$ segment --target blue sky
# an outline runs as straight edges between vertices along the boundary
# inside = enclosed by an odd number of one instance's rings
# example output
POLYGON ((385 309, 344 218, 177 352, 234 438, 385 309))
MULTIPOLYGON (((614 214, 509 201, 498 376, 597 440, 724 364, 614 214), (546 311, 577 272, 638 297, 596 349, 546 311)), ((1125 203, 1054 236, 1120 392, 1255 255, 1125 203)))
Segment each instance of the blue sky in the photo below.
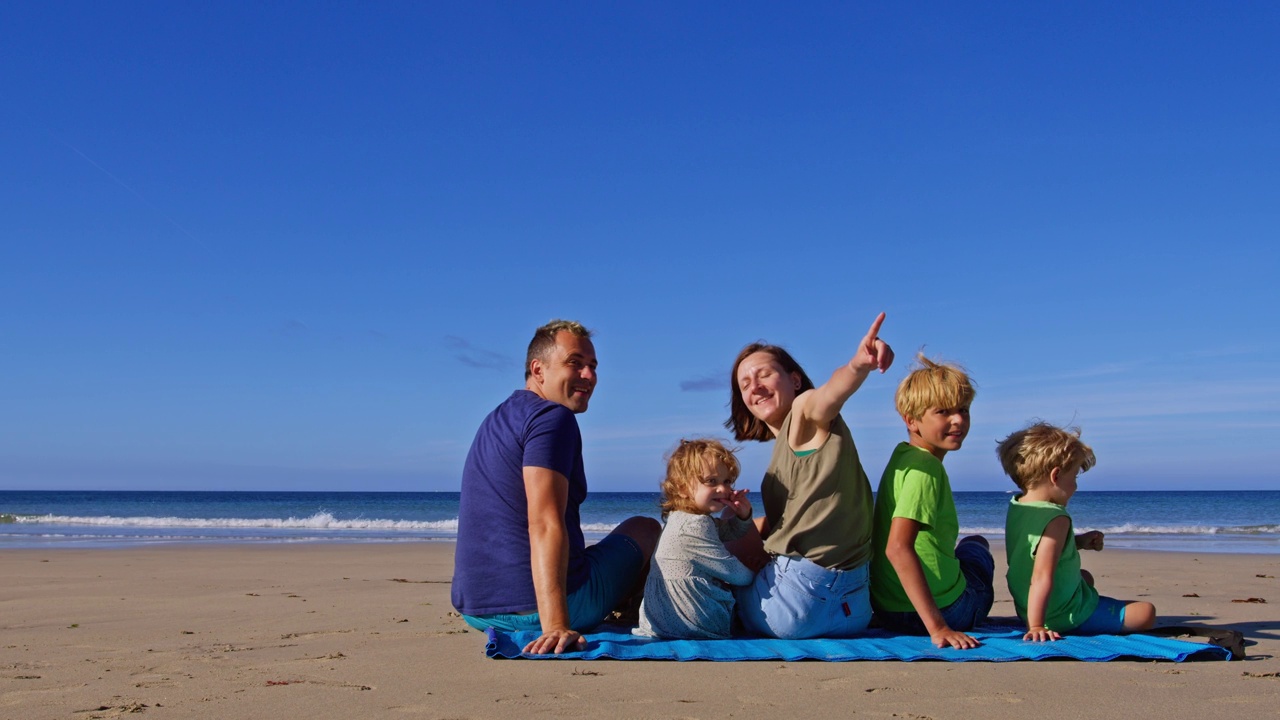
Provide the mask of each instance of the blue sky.
MULTIPOLYGON (((877 311, 900 360, 884 377, 872 377, 844 410, 873 480, 904 433, 891 399, 916 350, 966 366, 980 387, 967 446, 946 459, 956 490, 1011 489, 994 458, 995 441, 1034 418, 1080 425, 1100 457, 1082 489, 1268 489, 1280 487, 1280 342, 1275 275, 1280 268, 1280 10, 1264 3, 891 3, 329 3, 49 2, 0 5, 0 303, 0 489, 454 490, 475 427, 522 380, 521 362, 532 328, 554 317, 577 318, 595 330, 602 379, 582 424, 589 481, 595 490, 656 490, 663 454, 682 435, 723 434, 730 364, 740 346, 760 338, 787 346, 816 379, 846 361, 877 311)), ((745 488, 764 470, 766 446, 743 449, 745 488)))

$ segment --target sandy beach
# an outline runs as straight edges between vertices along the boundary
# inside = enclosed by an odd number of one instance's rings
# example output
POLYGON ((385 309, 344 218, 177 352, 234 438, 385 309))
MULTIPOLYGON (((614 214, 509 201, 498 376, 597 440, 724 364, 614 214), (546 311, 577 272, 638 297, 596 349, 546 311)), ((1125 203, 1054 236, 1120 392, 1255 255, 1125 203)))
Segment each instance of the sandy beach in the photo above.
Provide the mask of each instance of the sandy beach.
MULTIPOLYGON (((543 716, 653 718, 858 716, 892 718, 1150 717, 1154 718, 1275 717, 1280 704, 1280 556, 1105 551, 1084 557, 1105 594, 1150 599, 1161 612, 1161 625, 1196 624, 1233 627, 1247 635, 1249 659, 1240 662, 982 663, 804 663, 545 662, 488 660, 483 654, 483 636, 464 627, 449 603, 453 543, 181 546, 99 550, 9 550, 0 555, 0 719, 106 718, 135 713, 150 718, 335 718, 374 717, 473 718, 543 716)), ((1013 615, 1007 594, 999 590, 993 616, 1013 615)))

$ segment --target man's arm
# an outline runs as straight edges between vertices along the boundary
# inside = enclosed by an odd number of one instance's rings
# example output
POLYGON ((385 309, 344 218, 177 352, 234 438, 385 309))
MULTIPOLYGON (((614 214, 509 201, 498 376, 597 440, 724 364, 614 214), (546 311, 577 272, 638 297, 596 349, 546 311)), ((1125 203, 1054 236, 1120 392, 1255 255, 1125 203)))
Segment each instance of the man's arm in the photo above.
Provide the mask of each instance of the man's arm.
POLYGON ((563 475, 550 469, 535 467, 523 467, 523 477, 527 501, 532 576, 543 635, 525 646, 524 651, 532 654, 559 653, 585 645, 585 638, 571 629, 567 601, 568 538, 564 518, 568 495, 568 479, 563 475))
POLYGON ((957 649, 975 648, 979 643, 966 633, 950 628, 937 606, 927 582, 920 559, 915 550, 915 542, 921 526, 919 522, 908 518, 893 517, 886 548, 886 555, 893 567, 903 588, 929 633, 933 643, 941 648, 949 645, 957 649))

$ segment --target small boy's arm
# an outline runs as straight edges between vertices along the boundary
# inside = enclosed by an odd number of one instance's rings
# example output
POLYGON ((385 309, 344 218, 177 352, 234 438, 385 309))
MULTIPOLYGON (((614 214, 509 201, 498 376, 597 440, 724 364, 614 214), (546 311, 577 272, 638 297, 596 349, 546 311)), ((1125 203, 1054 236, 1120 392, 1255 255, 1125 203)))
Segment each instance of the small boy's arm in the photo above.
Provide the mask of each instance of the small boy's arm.
POLYGON ((1044 623, 1049 599, 1053 588, 1053 577, 1070 529, 1070 521, 1066 516, 1060 516, 1051 521, 1046 526, 1036 550, 1027 602, 1027 616, 1028 630, 1023 639, 1032 641, 1060 640, 1060 633, 1046 628, 1044 623))
POLYGON ((886 555, 898 576, 903 588, 930 635, 932 642, 939 647, 951 646, 957 649, 968 649, 979 646, 978 641, 965 633, 950 628, 934 600, 926 579, 921 562, 914 546, 921 524, 909 518, 895 517, 892 521, 886 548, 886 555))
POLYGON ((1105 534, 1100 531, 1093 530, 1076 535, 1075 538, 1076 548, 1083 550, 1092 550, 1099 551, 1103 550, 1105 534))

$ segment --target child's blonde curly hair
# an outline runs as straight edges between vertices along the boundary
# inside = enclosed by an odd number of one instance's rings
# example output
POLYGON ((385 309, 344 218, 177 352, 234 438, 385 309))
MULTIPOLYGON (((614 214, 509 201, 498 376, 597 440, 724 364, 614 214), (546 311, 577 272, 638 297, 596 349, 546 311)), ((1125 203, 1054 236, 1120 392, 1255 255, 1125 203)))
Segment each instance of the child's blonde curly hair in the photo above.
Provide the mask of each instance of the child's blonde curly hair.
POLYGON ((1076 469, 1084 473, 1097 463, 1093 449, 1081 441, 1079 428, 1064 429, 1042 421, 1038 421, 1023 429, 1013 433, 998 443, 997 454, 1004 470, 1020 489, 1027 490, 1046 481, 1055 467, 1068 471, 1076 469))
POLYGON ((693 503, 694 487, 709 473, 713 472, 717 462, 724 464, 729 473, 728 484, 735 482, 740 472, 740 466, 733 452, 717 440, 708 438, 681 439, 677 446, 666 456, 667 464, 666 476, 661 484, 661 513, 664 521, 671 511, 680 511, 698 514, 703 514, 693 503))

